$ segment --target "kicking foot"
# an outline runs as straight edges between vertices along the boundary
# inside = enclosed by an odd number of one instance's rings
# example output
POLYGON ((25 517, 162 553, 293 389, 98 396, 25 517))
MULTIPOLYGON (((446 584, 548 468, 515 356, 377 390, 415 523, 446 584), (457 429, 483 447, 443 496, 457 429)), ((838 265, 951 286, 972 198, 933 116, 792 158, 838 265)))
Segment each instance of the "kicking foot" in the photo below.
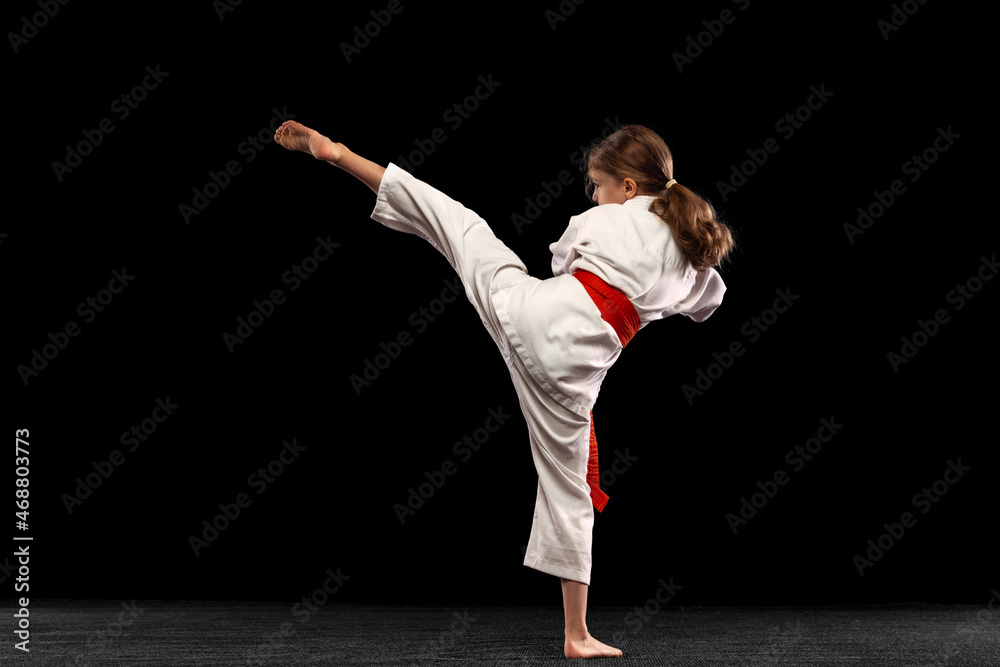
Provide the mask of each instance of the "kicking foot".
POLYGON ((595 639, 587 633, 585 637, 581 639, 572 639, 566 635, 564 646, 564 654, 567 659, 580 658, 621 657, 624 653, 617 648, 611 647, 595 639))
POLYGON ((339 163, 344 153, 344 147, 333 142, 328 138, 309 128, 295 121, 286 121, 277 129, 274 137, 276 142, 287 149, 307 152, 315 158, 335 164, 339 163))

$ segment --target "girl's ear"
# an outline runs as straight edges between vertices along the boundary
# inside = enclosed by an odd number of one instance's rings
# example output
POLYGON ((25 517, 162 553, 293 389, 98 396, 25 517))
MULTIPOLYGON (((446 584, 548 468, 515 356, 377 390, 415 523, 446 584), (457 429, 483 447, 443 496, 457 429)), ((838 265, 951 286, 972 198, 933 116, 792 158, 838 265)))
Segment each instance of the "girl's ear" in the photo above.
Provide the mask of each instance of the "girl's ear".
POLYGON ((637 183, 633 179, 629 178, 624 178, 624 186, 626 195, 632 194, 633 196, 637 190, 637 183))

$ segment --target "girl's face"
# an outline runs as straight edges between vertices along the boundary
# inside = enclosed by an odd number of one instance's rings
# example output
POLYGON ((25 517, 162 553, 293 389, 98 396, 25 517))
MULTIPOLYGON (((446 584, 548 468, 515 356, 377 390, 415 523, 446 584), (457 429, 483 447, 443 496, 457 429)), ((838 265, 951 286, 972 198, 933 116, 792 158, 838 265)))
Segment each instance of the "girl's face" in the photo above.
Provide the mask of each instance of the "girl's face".
POLYGON ((597 205, 612 204, 623 204, 628 198, 636 193, 636 185, 634 179, 628 178, 619 181, 607 174, 598 170, 590 169, 589 175, 594 187, 592 199, 597 205))

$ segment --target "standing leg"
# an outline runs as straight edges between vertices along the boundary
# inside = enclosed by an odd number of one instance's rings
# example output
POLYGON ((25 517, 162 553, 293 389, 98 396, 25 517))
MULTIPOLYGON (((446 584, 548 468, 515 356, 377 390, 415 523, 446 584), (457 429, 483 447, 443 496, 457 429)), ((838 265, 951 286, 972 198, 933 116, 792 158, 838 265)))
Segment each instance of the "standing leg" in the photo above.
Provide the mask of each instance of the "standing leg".
POLYGON ((608 646, 590 636, 586 624, 586 616, 588 585, 572 580, 561 578, 565 617, 565 629, 564 656, 568 658, 621 657, 624 653, 619 649, 608 646))
POLYGON ((589 486, 586 481, 589 454, 590 418, 566 408, 547 395, 524 367, 516 354, 512 356, 511 374, 528 427, 533 459, 539 479, 534 517, 524 565, 559 578, 562 586, 565 619, 564 652, 566 658, 620 657, 622 652, 597 640, 590 635, 586 623, 587 597, 591 575, 592 532, 594 513, 589 486))

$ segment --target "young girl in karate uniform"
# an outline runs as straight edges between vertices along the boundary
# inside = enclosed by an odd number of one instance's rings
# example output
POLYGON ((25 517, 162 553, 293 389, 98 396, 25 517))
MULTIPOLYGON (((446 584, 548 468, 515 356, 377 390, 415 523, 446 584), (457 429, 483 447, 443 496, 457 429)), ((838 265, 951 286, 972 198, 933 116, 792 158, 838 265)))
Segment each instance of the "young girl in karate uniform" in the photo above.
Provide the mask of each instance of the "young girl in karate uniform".
POLYGON ((479 215, 393 164, 381 167, 295 121, 286 121, 276 132, 275 141, 287 149, 304 151, 357 177, 377 195, 372 218, 392 229, 422 237, 443 254, 461 278, 468 297, 498 347, 508 367, 528 427, 532 456, 539 477, 533 521, 524 565, 561 578, 565 616, 564 656, 571 658, 622 656, 622 651, 599 642, 588 633, 585 617, 591 566, 591 548, 594 508, 603 509, 607 496, 599 489, 596 445, 591 414, 603 378, 633 335, 648 323, 677 313, 702 322, 719 306, 726 288, 715 268, 726 258, 734 241, 709 204, 673 179, 672 157, 661 137, 645 127, 632 125, 618 130, 587 152, 587 183, 596 206, 571 219, 560 239, 551 245, 553 277, 545 280, 530 276, 521 260, 501 242, 479 215))

